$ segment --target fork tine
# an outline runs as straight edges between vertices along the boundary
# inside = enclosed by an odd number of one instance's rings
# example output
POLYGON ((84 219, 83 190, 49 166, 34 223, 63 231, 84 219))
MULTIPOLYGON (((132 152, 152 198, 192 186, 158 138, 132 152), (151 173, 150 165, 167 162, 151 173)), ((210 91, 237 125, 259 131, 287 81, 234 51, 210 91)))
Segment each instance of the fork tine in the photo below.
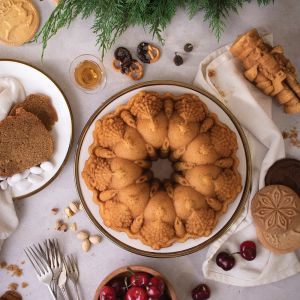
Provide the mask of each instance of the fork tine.
POLYGON ((70 267, 70 271, 73 272, 74 272, 74 270, 72 262, 71 255, 68 255, 68 262, 70 267))
POLYGON ((38 248, 40 252, 41 254, 42 252, 43 257, 47 260, 48 260, 45 249, 42 247, 40 243, 38 243, 38 248))
POLYGON ((59 266, 58 257, 58 253, 55 241, 55 239, 53 239, 52 242, 52 248, 54 256, 54 258, 55 266, 57 267, 59 266))
POLYGON ((31 246, 33 247, 38 255, 44 259, 46 259, 44 254, 43 251, 42 249, 42 251, 35 245, 31 246))
POLYGON ((64 256, 62 257, 63 263, 64 265, 68 276, 69 276, 69 272, 70 273, 66 259, 66 257, 64 256))
POLYGON ((44 270, 43 268, 37 259, 36 255, 33 253, 31 248, 29 248, 31 247, 27 248, 28 253, 29 253, 34 261, 36 266, 39 270, 40 271, 40 275, 44 274, 44 270))
POLYGON ((47 238, 44 242, 44 246, 46 250, 46 255, 50 265, 51 266, 50 256, 49 253, 48 245, 48 241, 47 238))
POLYGON ((47 247, 49 254, 49 259, 51 268, 55 268, 55 262, 53 250, 51 241, 49 238, 47 241, 47 247))
POLYGON ((58 266, 60 265, 59 254, 59 252, 58 243, 56 239, 53 239, 53 245, 55 254, 56 264, 58 266))
POLYGON ((71 256, 67 255, 67 260, 69 271, 71 274, 73 271, 72 265, 71 262, 70 257, 71 256))
POLYGON ((74 272, 78 272, 77 263, 77 261, 74 255, 71 255, 71 258, 74 272))
POLYGON ((24 249, 24 251, 27 257, 31 263, 35 270, 38 276, 41 276, 41 273, 38 267, 36 266, 31 258, 29 253, 28 252, 27 254, 28 248, 26 252, 26 249, 24 249))
POLYGON ((29 247, 29 248, 36 258, 38 260, 40 268, 41 268, 43 274, 47 273, 45 272, 48 271, 48 267, 46 261, 36 253, 32 247, 29 247))

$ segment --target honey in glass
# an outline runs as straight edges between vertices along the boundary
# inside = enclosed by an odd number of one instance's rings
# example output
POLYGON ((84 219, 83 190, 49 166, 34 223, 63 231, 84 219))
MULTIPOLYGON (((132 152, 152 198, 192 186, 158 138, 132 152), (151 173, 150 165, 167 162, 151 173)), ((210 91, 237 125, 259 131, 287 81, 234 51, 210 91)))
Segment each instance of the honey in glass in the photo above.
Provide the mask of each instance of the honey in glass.
POLYGON ((75 80, 78 85, 84 89, 91 90, 97 88, 100 84, 102 80, 103 74, 102 70, 99 65, 95 62, 90 60, 85 60, 81 62, 76 66, 74 73, 75 80))

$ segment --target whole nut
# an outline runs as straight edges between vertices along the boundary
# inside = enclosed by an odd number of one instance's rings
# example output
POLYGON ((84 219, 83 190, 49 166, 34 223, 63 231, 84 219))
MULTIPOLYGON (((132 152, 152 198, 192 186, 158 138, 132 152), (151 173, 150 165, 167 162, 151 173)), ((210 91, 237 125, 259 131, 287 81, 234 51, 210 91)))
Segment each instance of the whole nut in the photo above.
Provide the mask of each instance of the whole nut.
POLYGON ((84 252, 88 252, 90 250, 91 246, 91 244, 89 240, 88 239, 84 239, 86 240, 83 240, 82 244, 82 248, 84 252))
POLYGON ((72 210, 68 207, 64 209, 64 211, 67 217, 69 218, 73 216, 74 214, 72 210))
POLYGON ((79 208, 79 204, 75 202, 71 202, 69 205, 70 210, 75 214, 78 212, 79 208))
POLYGON ((89 237, 89 241, 93 244, 99 244, 101 241, 101 237, 97 235, 92 235, 89 237))
POLYGON ((75 222, 71 224, 70 227, 71 231, 76 232, 77 230, 77 225, 75 222))
POLYGON ((85 240, 89 238, 89 233, 88 233, 85 231, 80 231, 77 235, 76 237, 80 240, 85 240))

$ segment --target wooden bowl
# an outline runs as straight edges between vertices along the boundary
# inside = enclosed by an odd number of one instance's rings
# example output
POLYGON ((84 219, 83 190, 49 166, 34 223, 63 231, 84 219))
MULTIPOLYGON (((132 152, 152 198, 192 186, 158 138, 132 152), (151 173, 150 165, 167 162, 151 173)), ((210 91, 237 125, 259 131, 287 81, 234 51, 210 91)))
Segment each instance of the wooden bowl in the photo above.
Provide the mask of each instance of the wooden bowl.
POLYGON ((164 282, 166 287, 167 293, 171 300, 177 300, 177 298, 174 290, 172 286, 168 280, 160 273, 148 267, 144 266, 129 266, 125 267, 122 267, 114 271, 104 278, 99 285, 95 293, 93 300, 99 300, 100 293, 100 289, 104 286, 115 277, 126 276, 130 276, 131 274, 128 270, 128 268, 136 272, 144 272, 150 274, 150 275, 160 277, 164 282))

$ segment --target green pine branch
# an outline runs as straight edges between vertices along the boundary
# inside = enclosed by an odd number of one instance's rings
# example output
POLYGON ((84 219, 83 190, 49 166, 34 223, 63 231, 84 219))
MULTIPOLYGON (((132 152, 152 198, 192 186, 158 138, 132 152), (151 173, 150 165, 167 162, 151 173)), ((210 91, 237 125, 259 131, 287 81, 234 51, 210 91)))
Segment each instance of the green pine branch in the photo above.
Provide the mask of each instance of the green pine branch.
MULTIPOLYGON (((208 21, 211 29, 218 40, 225 29, 226 19, 233 12, 238 14, 238 9, 251 0, 87 0, 61 0, 41 30, 36 36, 36 42, 40 37, 42 41, 42 57, 47 46, 47 42, 61 29, 69 26, 74 19, 80 15, 84 19, 94 15, 95 18, 92 30, 96 36, 96 40, 103 57, 106 51, 111 48, 118 38, 131 26, 138 25, 142 26, 156 37, 160 42, 164 42, 162 33, 171 21, 178 7, 184 7, 191 18, 201 10, 204 14, 204 21, 208 21)), ((266 5, 274 2, 274 0, 257 0, 258 5, 266 5)))

